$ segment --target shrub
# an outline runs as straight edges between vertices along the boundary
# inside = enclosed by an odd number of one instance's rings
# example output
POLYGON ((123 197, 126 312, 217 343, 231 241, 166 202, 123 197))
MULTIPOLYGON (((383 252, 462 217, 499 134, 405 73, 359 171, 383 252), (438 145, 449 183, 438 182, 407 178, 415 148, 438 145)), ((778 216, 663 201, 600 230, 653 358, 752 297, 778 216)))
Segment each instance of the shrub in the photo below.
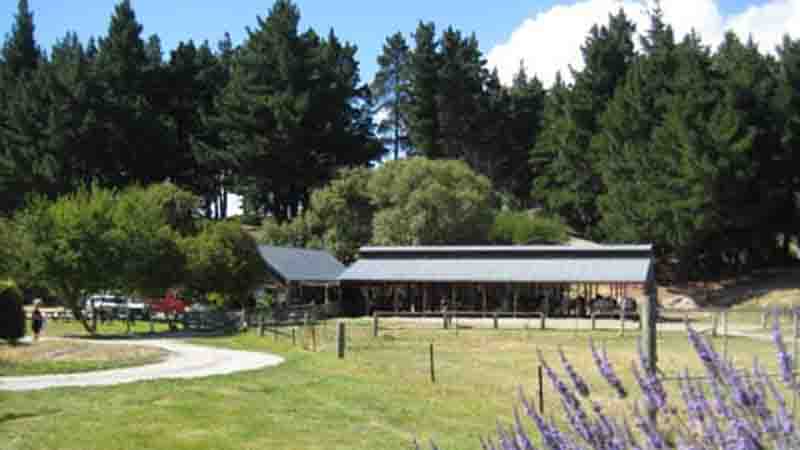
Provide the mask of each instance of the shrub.
MULTIPOLYGON (((540 435, 539 439, 533 439, 523 424, 520 414, 515 410, 515 423, 509 427, 498 425, 497 439, 481 442, 484 449, 520 450, 537 449, 678 449, 682 450, 719 449, 800 449, 800 432, 781 392, 776 384, 781 382, 791 392, 799 389, 792 370, 794 361, 784 345, 776 313, 773 335, 780 371, 780 380, 775 383, 756 360, 750 373, 741 372, 716 352, 707 340, 692 329, 688 329, 690 342, 705 367, 705 380, 690 379, 684 370, 680 386, 680 399, 670 398, 656 373, 650 369, 641 349, 639 361, 631 367, 641 393, 641 401, 631 406, 634 416, 632 425, 592 400, 590 389, 561 352, 560 359, 567 377, 562 380, 540 356, 543 367, 555 391, 559 394, 569 426, 561 428, 541 415, 520 389, 519 396, 523 411, 540 435)), ((597 349, 592 343, 591 348, 593 358, 599 371, 619 398, 627 398, 630 389, 622 385, 603 349, 597 349)))
POLYGON ((23 296, 16 284, 10 281, 4 281, 0 283, 0 338, 14 344, 25 335, 26 327, 26 323, 25 314, 23 306, 23 296))
POLYGON ((537 215, 522 211, 502 211, 496 216, 488 238, 492 243, 521 245, 530 244, 558 244, 566 242, 569 238, 568 233, 568 228, 559 218, 537 215))

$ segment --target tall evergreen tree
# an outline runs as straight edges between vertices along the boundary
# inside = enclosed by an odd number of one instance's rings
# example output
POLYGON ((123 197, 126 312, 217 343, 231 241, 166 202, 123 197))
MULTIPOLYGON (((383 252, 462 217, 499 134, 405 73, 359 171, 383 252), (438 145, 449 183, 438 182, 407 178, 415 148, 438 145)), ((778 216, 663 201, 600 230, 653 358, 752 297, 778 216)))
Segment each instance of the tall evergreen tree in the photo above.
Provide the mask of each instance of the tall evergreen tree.
POLYGON ((407 106, 407 115, 409 134, 413 154, 435 159, 445 155, 441 142, 438 100, 440 85, 439 75, 442 64, 440 55, 438 51, 440 43, 436 38, 435 24, 420 22, 413 36, 415 44, 409 59, 408 73, 409 81, 408 88, 409 102, 407 106))
POLYGON ((35 41, 34 35, 35 27, 32 14, 27 0, 19 0, 15 21, 11 28, 11 32, 6 37, 2 50, 2 57, 5 67, 12 79, 16 78, 24 74, 30 74, 36 69, 42 58, 42 53, 35 41))
POLYGON ((248 31, 248 37, 237 56, 231 80, 221 99, 222 122, 227 129, 227 139, 236 153, 240 170, 236 190, 245 195, 246 206, 260 209, 259 213, 270 213, 280 220, 294 218, 308 205, 309 191, 331 179, 339 167, 366 164, 384 152, 374 139, 370 116, 364 114, 369 99, 366 87, 359 86, 358 67, 355 57, 355 47, 341 43, 331 29, 327 39, 322 39, 312 30, 299 32, 300 11, 290 0, 278 0, 265 19, 258 18, 258 29, 248 31))
POLYGON ((153 103, 161 100, 163 94, 157 87, 158 76, 154 76, 141 34, 142 26, 138 21, 129 0, 124 0, 116 5, 109 27, 107 36, 100 39, 94 70, 103 91, 96 113, 102 121, 100 127, 104 130, 102 144, 108 154, 104 159, 108 164, 107 172, 110 184, 121 186, 132 182, 147 183, 164 180, 172 176, 175 169, 174 148, 163 144, 163 136, 168 135, 163 128, 159 112, 153 103))
POLYGON ((378 125, 378 133, 383 136, 389 136, 383 138, 384 144, 392 149, 395 161, 399 158, 400 152, 408 149, 407 121, 405 115, 406 106, 409 100, 408 91, 408 80, 409 48, 402 33, 398 32, 387 38, 382 50, 382 54, 378 56, 377 61, 379 68, 371 85, 371 91, 375 101, 376 115, 385 115, 378 125))
POLYGON ((592 146, 593 142, 601 131, 600 118, 605 111, 608 103, 621 83, 634 58, 633 36, 636 28, 621 9, 616 15, 610 15, 608 25, 593 26, 581 50, 585 65, 583 70, 572 72, 575 81, 571 89, 557 85, 555 94, 551 96, 548 118, 532 153, 535 175, 533 196, 552 212, 562 215, 576 230, 591 234, 597 234, 595 228, 600 219, 597 204, 598 197, 605 191, 599 169, 602 149, 592 146))

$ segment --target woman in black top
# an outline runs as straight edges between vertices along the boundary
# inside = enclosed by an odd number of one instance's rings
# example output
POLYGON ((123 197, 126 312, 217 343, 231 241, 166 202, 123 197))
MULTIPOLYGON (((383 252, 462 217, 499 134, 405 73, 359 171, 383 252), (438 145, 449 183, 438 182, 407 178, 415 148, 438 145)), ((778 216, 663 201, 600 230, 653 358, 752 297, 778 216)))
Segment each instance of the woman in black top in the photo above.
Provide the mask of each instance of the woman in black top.
POLYGON ((32 328, 34 335, 34 341, 38 341, 40 333, 43 327, 44 317, 40 310, 38 306, 35 306, 34 310, 32 314, 32 328))

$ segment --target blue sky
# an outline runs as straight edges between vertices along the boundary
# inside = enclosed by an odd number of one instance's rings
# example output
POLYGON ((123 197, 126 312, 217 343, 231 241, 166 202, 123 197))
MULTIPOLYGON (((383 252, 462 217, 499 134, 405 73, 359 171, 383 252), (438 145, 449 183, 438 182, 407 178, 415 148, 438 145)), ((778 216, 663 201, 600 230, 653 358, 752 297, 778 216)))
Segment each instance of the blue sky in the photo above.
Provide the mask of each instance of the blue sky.
MULTIPOLYGON (((340 37, 358 45, 363 78, 371 77, 375 69, 375 59, 386 36, 395 31, 411 33, 420 19, 433 21, 441 27, 451 24, 466 32, 475 32, 484 51, 488 54, 491 49, 509 39, 510 35, 527 18, 532 18, 558 4, 568 5, 575 2, 501 0, 408 0, 391 3, 379 0, 297 0, 303 16, 303 24, 325 32, 332 26, 340 37)), ((245 26, 255 26, 255 15, 265 15, 272 4, 272 0, 133 0, 133 5, 146 35, 157 33, 161 38, 166 50, 174 47, 178 41, 191 39, 217 41, 227 30, 238 43, 245 36, 245 26)), ((35 15, 37 41, 46 49, 68 30, 76 31, 84 42, 90 36, 105 35, 115 0, 29 0, 35 15)), ((17 0, 3 0, 0 4, 0 34, 5 36, 10 29, 17 0)), ((716 2, 724 16, 744 10, 747 6, 761 4, 767 1, 721 0, 716 2)))

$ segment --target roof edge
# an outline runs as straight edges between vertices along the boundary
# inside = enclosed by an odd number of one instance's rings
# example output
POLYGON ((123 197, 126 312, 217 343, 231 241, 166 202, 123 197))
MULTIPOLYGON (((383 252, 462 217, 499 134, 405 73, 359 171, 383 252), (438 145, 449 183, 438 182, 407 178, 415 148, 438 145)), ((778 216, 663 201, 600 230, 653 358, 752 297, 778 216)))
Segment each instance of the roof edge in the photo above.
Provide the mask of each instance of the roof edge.
POLYGON ((604 245, 600 244, 597 246, 574 246, 556 245, 550 246, 546 245, 510 246, 371 246, 361 247, 359 253, 403 253, 410 252, 419 253, 434 252, 438 253, 443 252, 551 252, 580 252, 584 253, 603 252, 652 252, 653 248, 652 244, 624 245, 604 245))

